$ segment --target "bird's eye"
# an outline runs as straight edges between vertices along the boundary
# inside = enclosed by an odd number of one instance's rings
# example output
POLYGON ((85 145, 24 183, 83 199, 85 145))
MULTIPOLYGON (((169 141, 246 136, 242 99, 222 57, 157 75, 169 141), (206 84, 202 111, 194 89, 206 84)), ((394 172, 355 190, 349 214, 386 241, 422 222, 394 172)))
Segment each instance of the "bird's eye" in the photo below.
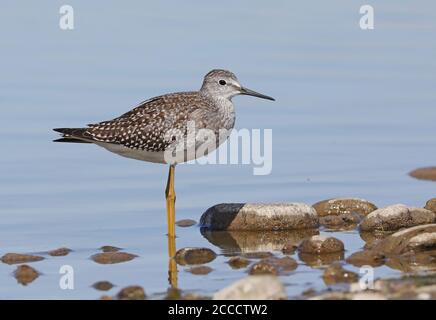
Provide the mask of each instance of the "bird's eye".
POLYGON ((224 80, 219 80, 219 84, 222 85, 226 85, 226 81, 224 80))

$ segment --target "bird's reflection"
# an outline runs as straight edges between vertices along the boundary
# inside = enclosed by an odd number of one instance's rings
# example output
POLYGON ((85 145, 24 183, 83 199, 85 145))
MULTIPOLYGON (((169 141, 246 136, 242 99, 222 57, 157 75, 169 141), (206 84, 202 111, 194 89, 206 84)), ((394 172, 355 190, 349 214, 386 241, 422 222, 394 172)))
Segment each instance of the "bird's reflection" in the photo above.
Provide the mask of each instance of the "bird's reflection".
POLYGON ((175 257, 176 251, 176 237, 168 236, 168 254, 169 258, 168 267, 168 279, 170 287, 170 289, 177 289, 178 287, 178 275, 177 264, 174 257, 175 257))
POLYGON ((318 229, 287 230, 289 231, 212 231, 202 228, 201 233, 210 243, 218 247, 222 250, 224 255, 232 255, 244 253, 275 251, 281 251, 285 245, 296 244, 305 238, 319 234, 318 229))

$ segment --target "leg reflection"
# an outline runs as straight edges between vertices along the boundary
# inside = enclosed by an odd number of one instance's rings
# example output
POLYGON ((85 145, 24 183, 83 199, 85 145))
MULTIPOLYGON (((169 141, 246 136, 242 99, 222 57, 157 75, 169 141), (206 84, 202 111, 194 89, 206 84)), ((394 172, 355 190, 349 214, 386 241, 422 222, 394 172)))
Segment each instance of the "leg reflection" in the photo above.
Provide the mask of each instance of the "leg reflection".
POLYGON ((178 287, 177 280, 177 264, 175 260, 176 246, 176 242, 175 237, 169 236, 168 237, 168 251, 169 257, 168 276, 168 280, 171 287, 176 289, 178 287))

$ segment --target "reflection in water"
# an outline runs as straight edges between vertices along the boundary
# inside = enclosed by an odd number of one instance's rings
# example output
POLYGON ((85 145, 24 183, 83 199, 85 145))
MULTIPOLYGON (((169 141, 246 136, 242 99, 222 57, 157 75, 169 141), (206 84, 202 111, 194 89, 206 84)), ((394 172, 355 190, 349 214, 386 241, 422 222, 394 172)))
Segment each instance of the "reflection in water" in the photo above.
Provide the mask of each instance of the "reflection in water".
POLYGON ((319 254, 299 253, 298 257, 302 261, 307 265, 314 268, 318 268, 327 266, 333 263, 334 262, 344 260, 344 252, 335 252, 337 253, 319 254))
POLYGON ((169 257, 168 274, 168 279, 170 286, 170 288, 172 288, 176 289, 178 286, 177 275, 178 271, 177 268, 177 264, 174 257, 175 257, 176 249, 176 242, 175 237, 171 236, 168 236, 168 253, 169 257))
POLYGON ((403 272, 410 273, 415 273, 427 271, 436 271, 436 250, 432 250, 428 251, 415 253, 413 252, 405 255, 390 257, 386 262, 387 266, 393 269, 399 270, 403 272))
POLYGON ((305 238, 319 234, 318 229, 306 229, 282 231, 212 231, 202 228, 201 233, 210 243, 220 248, 225 255, 232 255, 251 252, 258 252, 281 251, 285 245, 292 244, 297 244, 305 238))

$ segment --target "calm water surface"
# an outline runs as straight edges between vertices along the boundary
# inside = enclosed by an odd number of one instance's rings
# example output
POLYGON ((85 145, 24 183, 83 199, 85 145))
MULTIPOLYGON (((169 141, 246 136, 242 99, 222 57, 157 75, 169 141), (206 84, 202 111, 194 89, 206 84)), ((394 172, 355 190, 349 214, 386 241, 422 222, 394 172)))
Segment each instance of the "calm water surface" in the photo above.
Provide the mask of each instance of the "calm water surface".
MULTIPOLYGON (((95 281, 108 280, 118 285, 107 294, 114 294, 123 286, 140 284, 152 298, 162 298, 168 287, 168 267, 164 194, 167 167, 121 158, 92 145, 55 144, 50 141, 57 136, 50 128, 79 126, 116 117, 146 98, 168 92, 198 89, 205 72, 217 67, 233 70, 244 85, 277 98, 275 103, 248 97, 236 97, 237 128, 269 128, 273 130, 273 170, 269 176, 253 176, 251 165, 180 165, 176 171, 177 219, 190 218, 197 220, 208 207, 221 202, 305 202, 310 204, 327 198, 355 196, 365 198, 380 206, 396 203, 420 206, 436 195, 436 183, 414 180, 406 174, 414 168, 436 164, 436 60, 436 4, 432 1, 369 1, 376 9, 376 30, 363 32, 358 26, 360 1, 308 1, 298 4, 288 1, 269 3, 258 1, 225 2, 201 4, 195 1, 152 3, 133 1, 128 3, 69 1, 75 10, 75 31, 62 31, 58 27, 60 1, 46 2, 4 1, 0 11, 0 147, 0 255, 10 252, 38 253, 65 245, 75 251, 65 257, 51 258, 31 265, 44 274, 28 286, 19 286, 11 274, 16 267, 0 263, 0 298, 99 298, 102 294, 90 287, 95 281), (140 256, 133 261, 114 265, 98 265, 88 258, 102 245, 115 245, 140 256), (75 290, 59 289, 59 268, 67 263, 75 269, 75 290)), ((178 229, 177 247, 206 246, 221 254, 209 266, 215 270, 206 276, 194 276, 179 266, 179 287, 186 291, 209 295, 245 275, 245 271, 233 271, 227 264, 226 250, 208 241, 197 227, 178 229)), ((308 288, 325 289, 320 270, 299 261, 296 272, 283 278, 290 296, 296 296, 308 288)), ((356 231, 334 234, 345 242, 346 256, 364 245, 356 231)), ((383 267, 376 269, 376 276, 399 275, 398 271, 383 267)))

